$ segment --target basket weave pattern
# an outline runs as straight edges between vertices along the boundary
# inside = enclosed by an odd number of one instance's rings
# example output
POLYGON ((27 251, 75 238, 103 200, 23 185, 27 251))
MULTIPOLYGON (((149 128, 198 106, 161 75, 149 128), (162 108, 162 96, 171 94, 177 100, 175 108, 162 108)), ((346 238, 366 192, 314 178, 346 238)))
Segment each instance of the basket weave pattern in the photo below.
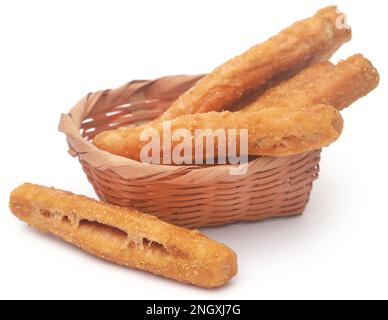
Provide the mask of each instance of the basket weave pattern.
POLYGON ((155 215, 165 221, 190 228, 219 225, 241 221, 255 221, 267 218, 302 214, 309 199, 313 182, 318 176, 319 170, 320 150, 305 154, 281 158, 259 157, 250 161, 248 173, 242 176, 231 176, 229 173, 230 165, 202 166, 169 166, 145 164, 108 153, 95 147, 90 141, 100 132, 126 126, 132 126, 154 119, 164 112, 175 99, 199 80, 201 76, 170 76, 151 81, 134 81, 114 90, 106 90, 88 94, 67 114, 61 115, 60 130, 66 134, 71 156, 78 157, 89 180, 101 200, 120 206, 135 208, 141 211, 155 215))

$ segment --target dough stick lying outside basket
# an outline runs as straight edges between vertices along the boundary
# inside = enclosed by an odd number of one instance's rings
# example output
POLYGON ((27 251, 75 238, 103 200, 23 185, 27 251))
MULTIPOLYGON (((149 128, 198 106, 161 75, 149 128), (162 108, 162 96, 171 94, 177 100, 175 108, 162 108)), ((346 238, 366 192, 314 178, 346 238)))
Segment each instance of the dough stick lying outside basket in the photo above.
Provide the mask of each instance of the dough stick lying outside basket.
POLYGON ((44 232, 49 232, 103 259, 122 265, 147 271, 182 282, 208 288, 213 288, 223 285, 237 274, 237 261, 236 254, 229 248, 206 237, 198 231, 191 231, 165 223, 152 216, 143 214, 139 212, 105 204, 66 192, 30 184, 25 184, 13 191, 10 200, 10 207, 12 211, 19 219, 44 232))

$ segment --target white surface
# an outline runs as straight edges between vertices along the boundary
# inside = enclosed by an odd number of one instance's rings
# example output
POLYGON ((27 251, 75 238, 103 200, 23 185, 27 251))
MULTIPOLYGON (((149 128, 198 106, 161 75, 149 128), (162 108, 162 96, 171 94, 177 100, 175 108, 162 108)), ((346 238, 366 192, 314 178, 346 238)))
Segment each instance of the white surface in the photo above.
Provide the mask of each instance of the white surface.
POLYGON ((94 197, 92 189, 86 180, 77 161, 68 156, 64 136, 56 131, 60 113, 67 111, 87 92, 121 85, 130 79, 153 78, 167 74, 207 72, 225 60, 272 35, 296 20, 311 15, 319 8, 332 3, 328 1, 194 1, 190 3, 186 1, 35 1, 1 1, 0 10, 1 49, 0 54, 1 121, 0 216, 0 298, 117 298, 131 299, 154 298, 212 299, 307 298, 388 298, 388 281, 387 138, 387 90, 386 86, 387 62, 386 32, 388 28, 384 1, 336 1, 347 14, 354 31, 354 39, 334 56, 334 61, 354 53, 362 52, 375 63, 383 77, 379 89, 344 112, 346 127, 342 138, 323 153, 321 177, 315 185, 310 203, 304 216, 249 224, 242 224, 203 230, 210 236, 231 246, 239 254, 239 275, 226 287, 213 291, 202 290, 159 278, 142 272, 129 270, 103 262, 49 236, 38 233, 18 221, 11 215, 7 206, 9 191, 26 181, 57 187, 94 197))

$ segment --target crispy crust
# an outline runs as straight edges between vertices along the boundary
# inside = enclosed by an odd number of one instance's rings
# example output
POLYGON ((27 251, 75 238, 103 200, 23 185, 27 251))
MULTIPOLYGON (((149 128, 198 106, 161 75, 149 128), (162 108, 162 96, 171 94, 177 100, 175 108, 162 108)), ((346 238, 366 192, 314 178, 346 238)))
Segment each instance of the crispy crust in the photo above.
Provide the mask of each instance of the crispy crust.
MULTIPOLYGON (((286 110, 282 108, 267 108, 255 113, 225 112, 215 112, 182 116, 171 122, 172 133, 180 128, 190 131, 191 137, 195 137, 195 129, 212 130, 223 129, 226 133, 230 129, 237 129, 237 142, 240 141, 240 129, 248 129, 249 155, 285 156, 307 152, 327 146, 338 138, 342 132, 343 120, 338 111, 331 106, 320 105, 304 110, 286 110)), ((136 160, 140 160, 141 149, 149 142, 140 139, 143 130, 149 128, 156 130, 159 136, 163 138, 163 121, 158 121, 149 126, 134 128, 121 128, 114 131, 108 131, 100 134, 92 141, 97 147, 111 153, 136 160)), ((181 141, 170 140, 173 150, 181 141)), ((214 155, 217 155, 218 144, 216 139, 214 155)), ((193 151, 195 143, 191 142, 193 151)), ((208 150, 202 154, 208 154, 208 150)))
POLYGON ((360 53, 340 62, 335 67, 328 62, 324 62, 310 67, 288 80, 269 90, 245 107, 242 112, 256 112, 263 109, 278 106, 292 108, 302 108, 317 104, 326 104, 331 105, 339 110, 346 108, 360 98, 366 95, 377 87, 379 83, 379 74, 370 61, 364 58, 360 53))
POLYGON ((161 116, 158 120, 172 120, 181 115, 225 110, 245 95, 254 89, 264 85, 273 78, 290 70, 299 70, 309 64, 327 59, 344 43, 351 39, 351 30, 339 30, 336 26, 336 20, 342 14, 337 11, 337 7, 329 7, 318 12, 315 16, 298 22, 261 44, 254 46, 246 52, 225 63, 203 78, 192 88, 184 94, 161 116))
POLYGON ((312 64, 309 60, 303 67, 291 69, 284 73, 271 79, 268 83, 257 90, 255 90, 250 94, 241 99, 230 108, 229 111, 241 111, 263 96, 267 96, 270 91, 272 97, 276 99, 288 92, 294 90, 295 88, 307 85, 316 78, 318 74, 325 72, 334 67, 332 63, 328 61, 324 61, 310 65, 312 64))
POLYGON ((62 191, 31 184, 24 184, 12 192, 10 199, 10 207, 15 216, 32 226, 42 231, 51 233, 67 241, 80 247, 86 251, 103 259, 122 265, 147 271, 182 282, 208 288, 213 288, 223 285, 237 274, 237 261, 236 254, 229 248, 206 237, 198 231, 191 231, 165 223, 152 216, 143 214, 139 212, 109 205, 67 192, 62 191))

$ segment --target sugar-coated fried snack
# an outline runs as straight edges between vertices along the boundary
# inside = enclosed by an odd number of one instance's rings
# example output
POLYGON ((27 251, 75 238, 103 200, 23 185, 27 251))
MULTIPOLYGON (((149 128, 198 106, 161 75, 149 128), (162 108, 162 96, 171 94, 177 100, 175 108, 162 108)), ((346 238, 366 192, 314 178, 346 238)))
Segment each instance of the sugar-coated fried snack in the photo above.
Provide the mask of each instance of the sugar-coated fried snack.
POLYGON ((360 54, 357 54, 333 66, 329 62, 325 62, 309 67, 290 79, 269 90, 245 107, 241 112, 256 112, 263 109, 275 106, 293 108, 303 108, 318 104, 327 104, 341 110, 349 106, 360 98, 366 95, 377 87, 379 82, 379 76, 378 72, 369 61, 360 54))
POLYGON ((237 274, 237 268, 236 255, 231 249, 206 237, 198 231, 191 231, 162 222, 155 217, 131 210, 106 204, 67 192, 30 184, 24 184, 12 192, 10 199, 10 207, 15 216, 32 226, 42 231, 51 233, 103 259, 122 265, 147 271, 182 282, 208 288, 218 287, 224 284, 237 274))
POLYGON ((341 44, 350 40, 352 32, 348 29, 338 29, 336 21, 342 14, 338 12, 336 7, 329 7, 320 11, 314 16, 298 22, 261 44, 254 46, 246 52, 225 63, 203 78, 193 87, 185 93, 161 116, 158 120, 171 120, 185 114, 202 113, 225 110, 245 95, 254 89, 264 85, 271 79, 289 70, 298 69, 312 63, 326 59, 339 48, 341 44))
POLYGON ((260 93, 240 108, 239 110, 245 112, 254 112, 265 108, 284 104, 282 99, 286 98, 297 90, 302 90, 304 89, 324 73, 334 68, 334 65, 330 61, 325 61, 308 67, 286 80, 280 79, 277 83, 270 87, 265 91, 260 93))
MULTIPOLYGON (((254 113, 226 112, 215 112, 182 116, 170 122, 172 134, 180 129, 186 129, 192 139, 196 139, 196 130, 209 130, 213 133, 222 128, 226 136, 226 141, 230 141, 229 130, 235 129, 237 134, 236 141, 239 146, 242 129, 248 129, 248 155, 265 155, 279 157, 307 152, 327 146, 340 136, 343 126, 343 120, 340 114, 334 107, 320 105, 303 110, 289 110, 282 108, 268 108, 254 113)), ((162 140, 164 133, 164 126, 166 122, 160 121, 148 126, 133 128, 121 128, 114 131, 103 132, 96 136, 93 142, 97 147, 114 154, 140 161, 142 150, 149 141, 141 141, 142 132, 146 129, 153 129, 162 140)), ((171 144, 171 151, 183 141, 179 139, 175 140, 170 138, 163 143, 171 144)), ((192 152, 190 159, 195 160, 195 142, 190 140, 192 152)), ((218 156, 218 140, 215 139, 214 156, 218 156)), ((204 143, 204 158, 214 154, 206 149, 204 143)), ((165 151, 161 142, 161 147, 161 156, 165 151)), ((237 155, 242 155, 237 148, 237 155)))
POLYGON ((295 89, 307 85, 312 81, 316 79, 317 75, 326 72, 334 67, 332 63, 328 61, 324 61, 309 66, 308 63, 306 68, 291 69, 284 73, 272 79, 264 86, 241 99, 228 110, 231 111, 241 111, 262 96, 268 96, 269 92, 270 92, 271 99, 277 99, 295 89))

